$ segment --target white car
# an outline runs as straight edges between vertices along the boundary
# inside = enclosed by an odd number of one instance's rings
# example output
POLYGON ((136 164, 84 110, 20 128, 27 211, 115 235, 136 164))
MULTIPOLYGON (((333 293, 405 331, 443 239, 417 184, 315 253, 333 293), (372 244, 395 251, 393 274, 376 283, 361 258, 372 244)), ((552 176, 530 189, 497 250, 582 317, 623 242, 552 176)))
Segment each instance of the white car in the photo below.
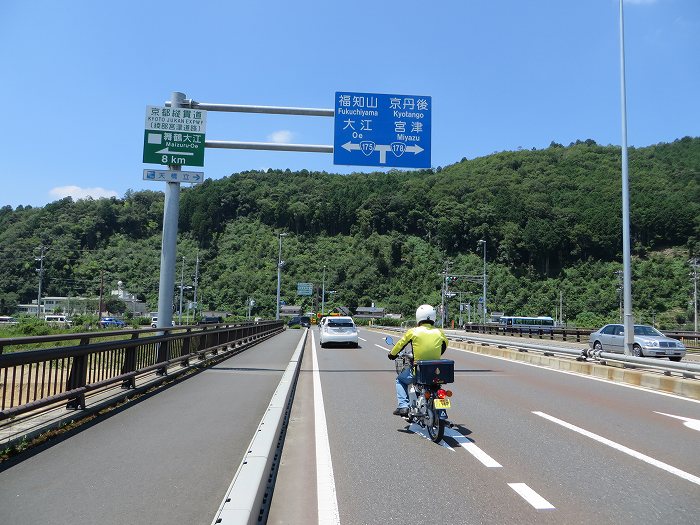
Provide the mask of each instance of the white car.
MULTIPOLYGON (((154 316, 152 317, 151 318, 151 327, 153 328, 157 328, 158 326, 158 317, 154 316)), ((175 326, 175 322, 173 321, 171 322, 172 326, 175 326)))
POLYGON ((320 332, 320 346, 324 348, 329 345, 348 345, 355 348, 359 347, 358 340, 358 333, 356 325, 351 317, 330 316, 324 318, 319 328, 320 332))

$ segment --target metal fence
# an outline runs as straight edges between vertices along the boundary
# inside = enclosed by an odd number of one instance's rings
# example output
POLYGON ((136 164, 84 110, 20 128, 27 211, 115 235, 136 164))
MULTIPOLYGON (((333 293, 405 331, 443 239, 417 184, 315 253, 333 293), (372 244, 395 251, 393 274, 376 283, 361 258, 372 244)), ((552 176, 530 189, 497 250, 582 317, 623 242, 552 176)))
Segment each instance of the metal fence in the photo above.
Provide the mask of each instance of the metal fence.
POLYGON ((0 339, 0 421, 47 406, 65 402, 69 408, 85 408, 85 397, 87 393, 119 384, 123 389, 136 388, 137 377, 150 373, 166 376, 170 365, 188 366, 191 358, 204 359, 225 350, 232 351, 256 340, 281 332, 285 328, 280 320, 267 322, 199 327, 195 326, 141 330, 112 331, 108 332, 0 339), (57 346, 53 348, 2 353, 2 349, 46 342, 63 343, 68 342, 71 346, 57 346))

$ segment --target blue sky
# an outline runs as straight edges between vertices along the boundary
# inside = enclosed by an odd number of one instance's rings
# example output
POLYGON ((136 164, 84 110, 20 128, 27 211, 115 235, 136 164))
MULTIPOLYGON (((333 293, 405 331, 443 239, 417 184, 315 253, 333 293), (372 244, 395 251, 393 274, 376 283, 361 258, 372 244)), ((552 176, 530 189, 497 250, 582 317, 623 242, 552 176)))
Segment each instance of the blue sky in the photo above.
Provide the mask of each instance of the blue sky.
MULTIPOLYGON (((440 2, 373 0, 335 1, 329 0, 185 1, 0 0, 0 98, 5 119, 0 129, 0 147, 2 151, 0 205, 42 205, 66 196, 123 196, 127 189, 163 190, 162 183, 142 181, 142 169, 158 167, 142 163, 145 106, 163 104, 175 90, 201 102, 258 105, 333 108, 335 91, 428 95, 432 97, 432 167, 506 150, 545 148, 553 141, 564 144, 590 138, 601 144, 620 144, 618 0, 444 0, 440 2)), ((629 144, 640 147, 700 134, 700 0, 625 0, 625 22, 629 144)), ((332 145, 333 118, 208 113, 207 139, 332 145)), ((220 178, 242 170, 275 168, 306 169, 342 173, 374 170, 366 167, 334 166, 331 154, 207 149, 204 170, 208 178, 220 178)))

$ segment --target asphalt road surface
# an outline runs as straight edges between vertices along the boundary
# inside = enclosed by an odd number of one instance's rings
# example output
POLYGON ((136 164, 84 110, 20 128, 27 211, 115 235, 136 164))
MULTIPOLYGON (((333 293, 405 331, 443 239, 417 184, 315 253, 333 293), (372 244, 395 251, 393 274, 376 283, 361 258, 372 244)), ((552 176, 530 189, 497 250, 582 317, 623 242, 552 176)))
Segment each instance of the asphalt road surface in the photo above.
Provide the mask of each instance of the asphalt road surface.
POLYGON ((288 330, 204 371, 181 381, 122 410, 117 410, 97 424, 88 425, 70 437, 34 451, 32 455, 14 464, 0 464, 0 525, 45 524, 110 524, 210 525, 302 334, 299 330, 288 330))
POLYGON ((695 401, 453 349, 444 356, 455 361, 454 393, 449 418, 457 425, 439 445, 421 436, 420 429, 391 414, 396 405, 393 363, 386 359, 387 346, 379 334, 362 329, 359 349, 319 347, 317 333, 309 338, 268 523, 339 523, 346 524, 423 523, 465 524, 488 523, 580 523, 584 524, 697 523, 700 513, 700 404, 695 401), (322 403, 324 418, 319 417, 318 404, 322 403))
MULTIPOLYGON (((450 418, 456 425, 440 445, 427 440, 420 429, 395 416, 394 364, 386 359, 387 348, 380 334, 361 329, 361 348, 319 348, 316 328, 310 330, 269 518, 273 524, 508 523, 615 523, 697 523, 700 510, 700 406, 699 402, 454 349, 445 354, 456 362, 450 418)), ((210 524, 300 337, 301 331, 290 330, 224 362, 172 386, 46 447, 36 449, 21 460, 0 465, 0 524, 210 524)))

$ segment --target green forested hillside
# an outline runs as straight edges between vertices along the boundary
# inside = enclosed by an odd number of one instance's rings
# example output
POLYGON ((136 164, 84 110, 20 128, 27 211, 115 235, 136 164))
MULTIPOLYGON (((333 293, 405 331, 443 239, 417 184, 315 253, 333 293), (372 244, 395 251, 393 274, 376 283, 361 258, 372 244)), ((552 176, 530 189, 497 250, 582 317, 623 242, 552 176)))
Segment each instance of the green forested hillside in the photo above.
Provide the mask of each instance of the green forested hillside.
MULTIPOLYGON (((483 261, 477 240, 486 238, 489 279, 489 310, 518 314, 553 314, 562 292, 566 319, 584 325, 618 317, 617 270, 621 269, 620 148, 599 146, 590 140, 565 147, 555 144, 544 150, 503 152, 433 170, 346 175, 289 171, 245 172, 183 190, 180 208, 180 233, 177 281, 182 257, 186 257, 186 284, 191 283, 197 250, 201 259, 200 296, 207 307, 243 313, 246 297, 255 297, 259 314, 271 315, 275 306, 277 231, 290 231, 284 242, 285 268, 283 294, 288 303, 296 303, 296 281, 320 283, 324 264, 327 268, 327 289, 338 292, 329 301, 354 306, 374 303, 407 314, 419 303, 440 301, 440 273, 448 259, 454 273, 481 274, 483 261)), ((46 295, 96 295, 102 269, 110 289, 121 279, 129 291, 136 291, 156 307, 163 200, 159 192, 129 192, 123 199, 79 200, 64 199, 40 208, 0 208, 0 308, 6 311, 37 296, 36 261, 40 245, 46 246, 44 290, 46 295)), ((700 139, 687 137, 676 142, 630 150, 630 178, 635 312, 647 321, 653 312, 659 322, 672 327, 690 321, 688 259, 700 245, 700 139)), ((452 288, 468 292, 464 300, 475 301, 481 292, 480 284, 456 282, 452 288)))

